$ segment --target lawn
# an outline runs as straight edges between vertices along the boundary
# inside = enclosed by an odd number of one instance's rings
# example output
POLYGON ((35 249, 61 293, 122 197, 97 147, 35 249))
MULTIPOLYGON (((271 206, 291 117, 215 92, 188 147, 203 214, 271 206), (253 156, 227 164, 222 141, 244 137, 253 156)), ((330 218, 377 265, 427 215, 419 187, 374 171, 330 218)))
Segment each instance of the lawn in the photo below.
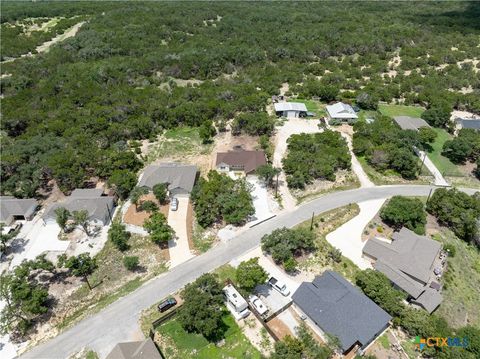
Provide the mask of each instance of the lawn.
POLYGON ((448 259, 448 268, 443 279, 443 301, 437 311, 438 314, 446 319, 451 326, 458 327, 465 325, 467 320, 471 325, 480 327, 480 307, 479 303, 480 293, 480 250, 456 237, 451 231, 442 228, 441 233, 433 237, 444 244, 452 244, 456 252, 455 256, 448 259))
POLYGON ((437 134, 437 137, 432 145, 432 150, 428 152, 428 156, 442 174, 446 175, 457 176, 461 175, 461 174, 456 165, 452 163, 449 159, 441 155, 443 145, 446 141, 451 139, 452 137, 446 130, 438 128, 433 128, 437 134))
POLYGON ((186 332, 176 318, 169 320, 155 329, 160 336, 156 340, 160 346, 165 357, 172 359, 199 358, 200 359, 229 358, 241 358, 245 359, 256 358, 261 358, 260 354, 243 334, 241 330, 235 322, 234 318, 230 314, 226 314, 222 319, 227 327, 225 334, 224 342, 220 345, 208 342, 202 335, 186 332))
POLYGON ((318 101, 313 100, 301 99, 295 99, 291 101, 303 103, 306 105, 308 111, 310 112, 314 112, 317 118, 326 115, 325 108, 325 104, 322 103, 318 101))
POLYGON ((379 104, 379 110, 383 115, 391 117, 397 116, 401 116, 420 117, 425 110, 424 108, 416 106, 394 105, 379 104))

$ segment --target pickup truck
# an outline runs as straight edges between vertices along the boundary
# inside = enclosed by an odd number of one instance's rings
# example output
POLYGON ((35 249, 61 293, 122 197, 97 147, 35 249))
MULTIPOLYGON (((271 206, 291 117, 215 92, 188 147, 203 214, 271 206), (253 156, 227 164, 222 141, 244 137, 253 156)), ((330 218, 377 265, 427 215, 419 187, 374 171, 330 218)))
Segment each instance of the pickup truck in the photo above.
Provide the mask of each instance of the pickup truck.
POLYGON ((272 276, 271 276, 269 280, 268 279, 268 284, 274 289, 276 290, 284 296, 288 296, 290 293, 285 283, 284 283, 272 276))

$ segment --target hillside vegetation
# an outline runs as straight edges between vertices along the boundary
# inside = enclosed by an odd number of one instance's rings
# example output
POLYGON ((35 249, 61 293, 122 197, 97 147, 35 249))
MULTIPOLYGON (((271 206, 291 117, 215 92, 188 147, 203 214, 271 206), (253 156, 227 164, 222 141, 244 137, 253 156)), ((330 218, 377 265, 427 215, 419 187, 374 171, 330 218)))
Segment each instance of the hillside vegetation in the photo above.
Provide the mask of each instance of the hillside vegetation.
MULTIPOLYGON (((398 99, 428 107, 441 101, 442 105, 480 112, 479 82, 479 33, 480 3, 407 3, 237 3, 134 2, 31 3, 3 2, 1 18, 2 26, 27 19, 84 16, 88 19, 75 36, 57 44, 46 53, 2 64, 1 92, 3 96, 1 114, 2 157, 1 170, 2 192, 22 197, 36 195, 38 189, 48 190, 51 179, 55 179, 63 191, 68 191, 93 177, 109 180, 115 169, 134 172, 140 167, 130 148, 130 140, 155 139, 163 130, 185 125, 197 127, 208 121, 221 124, 242 114, 264 112, 270 95, 278 94, 282 83, 289 83, 291 92, 328 101, 335 99, 348 101, 363 93, 362 98, 390 102, 398 99)), ((2 43, 13 44, 14 31, 2 32, 2 43)))

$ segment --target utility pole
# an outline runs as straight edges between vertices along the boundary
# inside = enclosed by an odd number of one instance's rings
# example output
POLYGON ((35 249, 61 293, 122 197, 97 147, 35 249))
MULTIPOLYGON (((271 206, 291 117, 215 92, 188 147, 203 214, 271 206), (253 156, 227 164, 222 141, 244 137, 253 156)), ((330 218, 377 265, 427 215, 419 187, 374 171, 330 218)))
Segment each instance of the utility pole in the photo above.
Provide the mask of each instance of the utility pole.
POLYGON ((314 212, 312 212, 312 216, 311 220, 310 231, 314 230, 313 229, 314 219, 314 212))
POLYGON ((428 204, 429 201, 433 190, 431 187, 429 194, 427 198, 426 204, 428 204))
POLYGON ((422 163, 419 171, 419 175, 420 175, 422 170, 427 156, 426 152, 424 152, 424 155, 422 163))
POLYGON ((276 197, 278 196, 278 192, 279 178, 279 174, 277 171, 276 178, 275 194, 275 198, 276 197))

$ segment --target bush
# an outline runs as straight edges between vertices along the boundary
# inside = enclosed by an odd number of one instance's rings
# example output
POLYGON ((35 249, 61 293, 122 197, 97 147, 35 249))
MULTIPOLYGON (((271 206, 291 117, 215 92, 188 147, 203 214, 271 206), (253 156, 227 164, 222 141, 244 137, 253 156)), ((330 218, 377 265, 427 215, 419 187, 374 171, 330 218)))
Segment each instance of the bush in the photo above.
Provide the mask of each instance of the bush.
POLYGON ((123 258, 123 263, 125 267, 126 268, 131 271, 132 271, 138 268, 139 262, 139 258, 136 256, 127 256, 123 258))
POLYGON ((452 244, 445 244, 443 247, 443 248, 448 254, 451 258, 455 257, 456 253, 456 247, 452 244))
POLYGON ((159 244, 163 244, 168 243, 168 241, 172 239, 174 235, 174 230, 168 225, 166 217, 160 212, 156 212, 151 215, 151 217, 145 221, 143 227, 146 229, 150 236, 150 239, 155 243, 159 244))
POLYGON ((142 202, 139 209, 142 211, 145 211, 150 213, 153 212, 158 211, 158 207, 156 203, 152 201, 148 200, 143 202, 142 202))
POLYGON ((262 250, 267 253, 270 254, 275 262, 285 264, 290 259, 303 252, 312 250, 314 247, 314 242, 315 236, 313 232, 305 228, 289 229, 284 227, 279 229, 274 230, 271 234, 263 236, 261 242, 262 250))
POLYGON ((257 285, 265 283, 268 278, 268 275, 261 265, 258 264, 258 257, 249 260, 241 262, 238 267, 236 271, 236 276, 239 287, 247 292, 251 293, 257 285))
POLYGON ((426 214, 422 201, 415 198, 409 198, 401 196, 393 196, 382 209, 380 213, 380 216, 383 221, 397 230, 399 230, 404 226, 418 234, 425 234, 426 214))
POLYGON ((294 257, 289 257, 283 264, 283 266, 286 272, 292 273, 296 271, 298 263, 297 262, 294 257))
POLYGON ((110 228, 108 232, 108 238, 114 245, 117 249, 121 251, 127 251, 130 247, 128 243, 131 236, 130 232, 126 231, 126 226, 120 223, 114 222, 110 228))

